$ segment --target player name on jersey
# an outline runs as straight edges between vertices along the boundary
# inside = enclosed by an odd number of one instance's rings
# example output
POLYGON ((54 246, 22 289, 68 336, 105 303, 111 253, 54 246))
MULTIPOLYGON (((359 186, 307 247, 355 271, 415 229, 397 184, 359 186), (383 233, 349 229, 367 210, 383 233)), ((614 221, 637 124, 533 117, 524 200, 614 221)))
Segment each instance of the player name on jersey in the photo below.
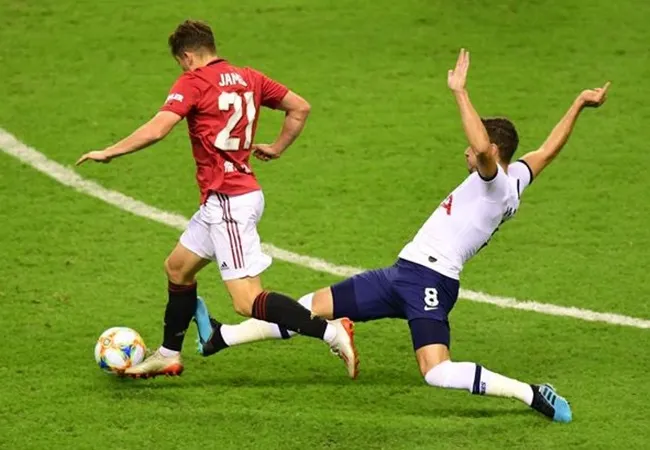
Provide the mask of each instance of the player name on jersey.
POLYGON ((221 73, 220 76, 220 82, 217 84, 221 87, 237 85, 238 84, 245 87, 248 87, 248 85, 244 79, 237 73, 221 73))

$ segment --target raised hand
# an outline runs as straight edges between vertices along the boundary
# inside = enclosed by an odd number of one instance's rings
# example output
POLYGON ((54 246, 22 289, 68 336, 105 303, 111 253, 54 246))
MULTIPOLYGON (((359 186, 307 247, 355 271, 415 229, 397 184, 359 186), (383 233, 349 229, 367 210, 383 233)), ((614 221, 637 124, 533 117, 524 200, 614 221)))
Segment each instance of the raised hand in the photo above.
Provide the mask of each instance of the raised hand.
POLYGON ((467 74, 470 62, 469 52, 464 49, 461 49, 454 69, 448 71, 448 87, 454 92, 461 92, 465 89, 467 74))
POLYGON ((599 88, 591 89, 583 91, 580 95, 580 99, 582 100, 584 106, 591 107, 598 107, 602 105, 606 100, 607 96, 607 92, 611 83, 608 81, 603 87, 599 88))

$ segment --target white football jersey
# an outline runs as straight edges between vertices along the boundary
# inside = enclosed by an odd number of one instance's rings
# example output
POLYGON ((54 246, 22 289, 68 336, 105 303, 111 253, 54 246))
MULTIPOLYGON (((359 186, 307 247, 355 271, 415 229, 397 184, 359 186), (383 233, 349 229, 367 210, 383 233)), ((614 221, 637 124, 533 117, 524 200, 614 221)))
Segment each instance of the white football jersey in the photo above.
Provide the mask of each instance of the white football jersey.
POLYGON ((507 174, 500 165, 495 177, 488 181, 483 180, 477 172, 472 173, 451 193, 433 213, 420 229, 414 239, 405 246, 398 257, 423 265, 451 278, 459 279, 464 264, 484 246, 501 224, 510 219, 517 211, 523 191, 532 181, 532 172, 526 163, 520 160, 509 165, 507 174))

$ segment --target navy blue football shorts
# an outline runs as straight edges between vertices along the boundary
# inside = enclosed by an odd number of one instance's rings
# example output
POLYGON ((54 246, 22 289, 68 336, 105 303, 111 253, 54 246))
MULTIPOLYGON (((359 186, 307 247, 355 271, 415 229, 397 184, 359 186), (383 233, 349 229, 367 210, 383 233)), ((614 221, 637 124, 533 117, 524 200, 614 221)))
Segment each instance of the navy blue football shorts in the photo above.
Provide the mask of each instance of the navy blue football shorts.
POLYGON ((457 301, 459 290, 459 281, 448 277, 424 266, 400 258, 393 266, 361 273, 332 286, 334 318, 347 317, 354 321, 364 322, 385 318, 399 318, 408 320, 415 350, 429 344, 443 344, 450 347, 450 329, 448 316, 457 301))

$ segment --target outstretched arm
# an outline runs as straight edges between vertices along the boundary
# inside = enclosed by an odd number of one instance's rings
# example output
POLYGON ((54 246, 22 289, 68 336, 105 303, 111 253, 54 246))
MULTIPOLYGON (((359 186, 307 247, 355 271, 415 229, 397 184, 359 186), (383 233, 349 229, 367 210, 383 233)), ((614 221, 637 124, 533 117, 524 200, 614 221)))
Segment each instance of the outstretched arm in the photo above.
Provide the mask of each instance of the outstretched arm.
POLYGON ((582 110, 586 107, 600 107, 606 100, 606 95, 610 84, 608 81, 603 87, 584 91, 576 98, 571 106, 564 116, 552 131, 540 148, 525 155, 521 159, 526 162, 532 172, 533 178, 537 177, 554 159, 560 152, 568 140, 572 132, 576 122, 582 110))
POLYGON ((482 178, 487 179, 491 179, 497 174, 497 162, 486 130, 478 114, 470 101, 468 93, 465 87, 467 74, 469 66, 469 53, 465 49, 461 49, 455 68, 448 71, 448 86, 454 93, 460 112, 464 130, 471 148, 477 158, 478 171, 482 178))
POLYGON ((154 117, 135 131, 130 135, 117 143, 103 150, 90 152, 82 156, 76 163, 77 166, 89 160, 107 163, 114 158, 143 149, 164 138, 183 117, 171 111, 162 111, 157 113, 154 117))

